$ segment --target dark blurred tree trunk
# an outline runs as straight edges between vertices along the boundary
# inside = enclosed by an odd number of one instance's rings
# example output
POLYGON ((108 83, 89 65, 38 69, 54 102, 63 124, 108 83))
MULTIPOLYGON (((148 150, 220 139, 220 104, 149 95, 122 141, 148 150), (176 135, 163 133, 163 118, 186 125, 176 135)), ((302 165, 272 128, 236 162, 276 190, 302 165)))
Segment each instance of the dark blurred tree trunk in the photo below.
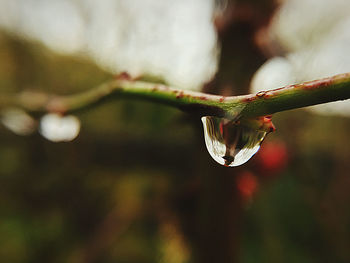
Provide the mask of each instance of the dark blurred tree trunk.
POLYGON ((221 171, 212 173, 207 175, 203 191, 202 200, 202 206, 199 219, 201 232, 198 237, 198 250, 196 262, 238 262, 239 254, 239 244, 241 224, 242 206, 235 185, 235 178, 232 169, 218 169, 221 171))

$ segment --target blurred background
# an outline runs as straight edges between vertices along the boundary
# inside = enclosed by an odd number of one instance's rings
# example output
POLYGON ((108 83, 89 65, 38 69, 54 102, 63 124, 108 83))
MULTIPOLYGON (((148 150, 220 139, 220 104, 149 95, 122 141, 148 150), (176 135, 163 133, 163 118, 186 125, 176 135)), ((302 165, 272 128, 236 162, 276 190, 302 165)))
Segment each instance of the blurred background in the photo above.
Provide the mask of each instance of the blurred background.
MULTIPOLYGON (((76 115, 81 124, 79 136, 71 142, 54 142, 37 130, 38 116, 22 115, 22 129, 15 129, 9 123, 8 109, 2 109, 0 134, 0 262, 18 263, 23 262, 165 262, 170 263, 199 262, 350 262, 350 135, 349 102, 325 104, 315 109, 300 109, 276 114, 273 118, 277 131, 267 136, 260 151, 246 164, 233 168, 222 167, 210 158, 205 147, 200 119, 166 106, 135 100, 111 100, 76 115)), ((350 71, 350 2, 346 0, 254 0, 216 1, 102 0, 0 0, 0 92, 16 92, 31 90, 60 94, 70 94, 86 90, 112 78, 121 71, 128 71, 132 76, 216 94, 231 95, 244 94, 350 71)))

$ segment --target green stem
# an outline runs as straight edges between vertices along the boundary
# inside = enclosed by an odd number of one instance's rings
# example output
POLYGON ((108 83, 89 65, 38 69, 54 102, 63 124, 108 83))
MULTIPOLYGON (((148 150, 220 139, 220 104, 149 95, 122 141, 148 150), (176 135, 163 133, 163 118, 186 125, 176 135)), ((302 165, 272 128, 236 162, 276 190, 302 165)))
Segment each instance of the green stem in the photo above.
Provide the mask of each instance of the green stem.
POLYGON ((350 73, 347 73, 319 80, 307 82, 301 84, 291 85, 278 89, 241 96, 231 96, 227 97, 172 88, 164 85, 139 81, 120 79, 116 79, 79 94, 64 96, 30 92, 23 92, 17 95, 9 94, 0 95, 0 109, 11 106, 20 107, 31 112, 55 112, 64 113, 73 112, 87 107, 99 102, 104 98, 125 96, 145 99, 169 105, 191 113, 196 113, 202 116, 207 115, 230 118, 231 119, 269 115, 277 112, 309 106, 333 101, 350 99, 350 73))

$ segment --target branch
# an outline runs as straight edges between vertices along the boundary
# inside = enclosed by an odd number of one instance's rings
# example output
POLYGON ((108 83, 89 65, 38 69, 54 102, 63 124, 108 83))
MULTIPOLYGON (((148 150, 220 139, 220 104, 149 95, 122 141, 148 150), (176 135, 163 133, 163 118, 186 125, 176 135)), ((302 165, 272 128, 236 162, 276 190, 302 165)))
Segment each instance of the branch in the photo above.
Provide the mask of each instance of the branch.
POLYGON ((192 113, 196 113, 202 116, 208 115, 229 118, 233 119, 269 115, 277 112, 309 106, 333 101, 350 99, 350 73, 346 73, 323 79, 307 82, 301 84, 291 85, 282 88, 241 96, 221 96, 172 88, 164 85, 139 81, 131 80, 127 78, 119 78, 103 84, 92 89, 75 95, 63 96, 35 92, 25 91, 18 94, 0 94, 0 108, 13 107, 19 107, 30 112, 49 112, 66 113, 80 110, 102 101, 103 99, 113 97, 129 97, 145 99, 176 107, 184 111, 192 113))

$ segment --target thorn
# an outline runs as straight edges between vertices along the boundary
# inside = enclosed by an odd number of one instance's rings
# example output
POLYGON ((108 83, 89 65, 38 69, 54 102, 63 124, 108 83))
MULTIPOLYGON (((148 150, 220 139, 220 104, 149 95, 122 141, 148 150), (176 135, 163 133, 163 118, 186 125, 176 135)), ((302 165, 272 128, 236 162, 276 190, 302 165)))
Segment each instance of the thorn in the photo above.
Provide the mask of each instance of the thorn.
POLYGON ((128 73, 124 71, 125 72, 122 72, 116 75, 115 78, 117 80, 128 80, 130 81, 134 79, 128 74, 130 73, 128 73))

